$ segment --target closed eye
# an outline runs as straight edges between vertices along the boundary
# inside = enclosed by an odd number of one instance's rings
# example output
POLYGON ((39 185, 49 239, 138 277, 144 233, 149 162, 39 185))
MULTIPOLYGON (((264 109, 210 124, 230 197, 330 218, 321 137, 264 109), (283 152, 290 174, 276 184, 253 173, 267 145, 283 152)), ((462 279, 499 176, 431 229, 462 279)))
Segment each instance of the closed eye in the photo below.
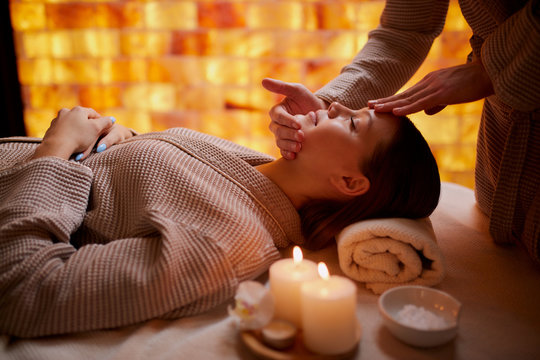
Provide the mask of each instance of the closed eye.
POLYGON ((356 126, 354 122, 353 116, 350 117, 351 124, 351 126, 350 124, 352 130, 356 130, 356 126))

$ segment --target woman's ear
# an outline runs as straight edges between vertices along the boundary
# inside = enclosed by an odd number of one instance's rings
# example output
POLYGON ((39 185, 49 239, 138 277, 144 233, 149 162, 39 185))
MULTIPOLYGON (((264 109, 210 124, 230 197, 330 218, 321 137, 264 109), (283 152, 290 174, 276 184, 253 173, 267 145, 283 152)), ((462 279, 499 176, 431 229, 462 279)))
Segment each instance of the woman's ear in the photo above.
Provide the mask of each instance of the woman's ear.
POLYGON ((336 176, 331 178, 331 182, 338 191, 343 194, 349 196, 358 196, 364 194, 369 190, 370 186, 370 182, 368 178, 362 174, 351 176, 336 176))

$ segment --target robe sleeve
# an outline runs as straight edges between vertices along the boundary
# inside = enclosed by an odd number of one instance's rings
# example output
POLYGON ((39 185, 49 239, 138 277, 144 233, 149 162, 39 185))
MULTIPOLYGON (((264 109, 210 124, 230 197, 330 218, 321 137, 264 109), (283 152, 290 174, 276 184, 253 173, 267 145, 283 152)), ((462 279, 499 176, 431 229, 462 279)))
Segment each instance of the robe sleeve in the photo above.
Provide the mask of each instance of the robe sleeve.
POLYGON ((484 42, 481 52, 482 61, 491 80, 496 94, 504 103, 520 111, 532 111, 540 108, 540 69, 539 65, 540 53, 540 1, 529 1, 526 6, 502 23, 484 42))
POLYGON ((366 107, 368 100, 392 95, 403 86, 418 69, 426 57, 435 38, 442 32, 448 7, 448 0, 388 0, 380 20, 380 25, 369 34, 367 43, 350 64, 343 68, 340 75, 316 92, 317 96, 329 102, 336 101, 354 109, 366 107))
POLYGON ((132 324, 158 317, 164 317, 183 306, 199 313, 232 297, 238 281, 227 257, 217 243, 187 224, 171 224, 157 209, 149 212, 144 220, 152 230, 145 236, 112 241, 106 244, 92 244, 76 248, 69 242, 70 236, 80 225, 84 219, 92 182, 92 170, 81 165, 56 158, 47 157, 30 161, 0 172, 0 333, 23 337, 30 337, 118 327, 132 324))

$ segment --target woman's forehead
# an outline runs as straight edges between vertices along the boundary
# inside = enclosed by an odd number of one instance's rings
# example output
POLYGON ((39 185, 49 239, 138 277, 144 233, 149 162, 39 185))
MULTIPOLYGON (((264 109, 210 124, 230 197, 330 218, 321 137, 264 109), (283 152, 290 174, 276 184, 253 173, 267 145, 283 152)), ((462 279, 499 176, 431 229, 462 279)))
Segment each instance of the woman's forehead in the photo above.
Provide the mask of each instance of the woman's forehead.
POLYGON ((394 113, 389 113, 377 112, 372 109, 365 108, 360 110, 370 114, 373 122, 377 124, 377 127, 381 127, 381 126, 387 130, 394 131, 399 125, 400 121, 400 117, 393 114, 394 113))
POLYGON ((400 118, 392 113, 386 112, 377 112, 374 110, 367 107, 358 110, 356 110, 357 114, 369 114, 372 118, 373 120, 380 119, 396 119, 400 118))

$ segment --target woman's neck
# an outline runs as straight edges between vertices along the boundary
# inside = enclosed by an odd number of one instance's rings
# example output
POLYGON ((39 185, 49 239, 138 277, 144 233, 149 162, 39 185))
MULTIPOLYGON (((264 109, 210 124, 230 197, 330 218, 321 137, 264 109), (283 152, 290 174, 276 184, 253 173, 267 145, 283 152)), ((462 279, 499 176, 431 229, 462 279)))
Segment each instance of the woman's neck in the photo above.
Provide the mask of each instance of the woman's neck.
POLYGON ((258 166, 255 168, 276 184, 286 195, 290 200, 295 208, 298 210, 310 200, 321 194, 321 190, 317 185, 314 180, 308 177, 299 169, 295 165, 293 160, 286 160, 280 157, 280 159, 258 166))

